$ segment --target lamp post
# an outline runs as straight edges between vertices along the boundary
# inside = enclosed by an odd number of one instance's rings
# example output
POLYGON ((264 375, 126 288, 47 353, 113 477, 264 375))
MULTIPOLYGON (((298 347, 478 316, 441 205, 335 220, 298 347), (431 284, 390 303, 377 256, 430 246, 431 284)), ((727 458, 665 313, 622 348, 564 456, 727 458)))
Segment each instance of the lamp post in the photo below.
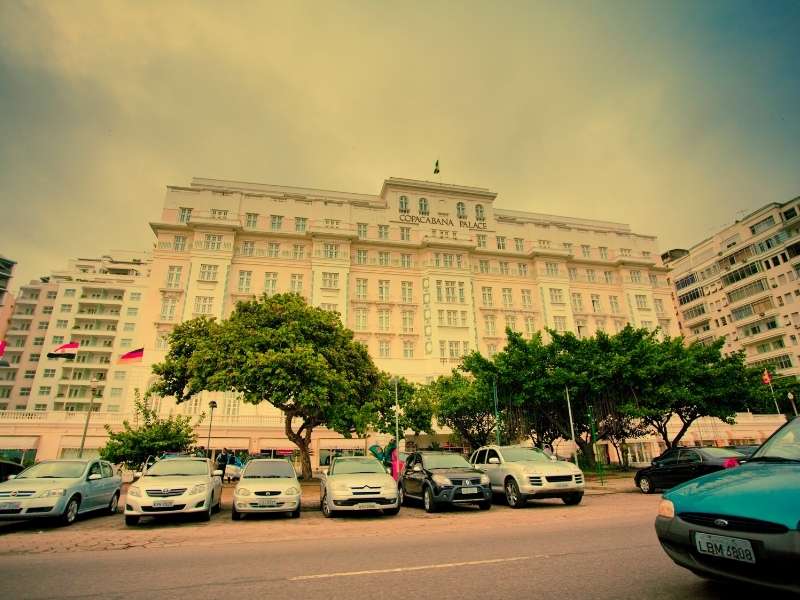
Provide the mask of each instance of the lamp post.
POLYGON ((500 436, 500 422, 498 408, 497 381, 496 375, 493 380, 494 411, 495 421, 496 443, 499 447, 501 443, 500 436))
POLYGON ((208 458, 212 458, 210 445, 211 435, 211 431, 213 420, 213 413, 215 408, 217 408, 217 402, 214 400, 209 401, 210 415, 207 443, 206 449, 207 447, 208 458))
POLYGON ((87 434, 90 417, 92 412, 93 412, 94 400, 99 381, 96 376, 93 376, 90 381, 90 404, 86 415, 79 451, 79 458, 82 458, 87 434))
POLYGON ((565 392, 569 418, 570 424, 570 428, 571 436, 574 447, 573 454, 575 465, 578 466, 578 447, 576 442, 574 428, 574 424, 568 387, 565 384, 565 392))
POLYGON ((789 401, 792 407, 793 412, 795 416, 798 416, 798 413, 796 405, 794 401, 794 395, 791 391, 787 393, 787 398, 789 401))
POLYGON ((399 464, 400 442, 399 433, 399 394, 398 390, 399 382, 397 376, 394 379, 395 403, 395 435, 396 433, 395 442, 396 442, 395 453, 393 460, 393 476, 395 475, 399 478, 399 473, 400 469, 399 464))

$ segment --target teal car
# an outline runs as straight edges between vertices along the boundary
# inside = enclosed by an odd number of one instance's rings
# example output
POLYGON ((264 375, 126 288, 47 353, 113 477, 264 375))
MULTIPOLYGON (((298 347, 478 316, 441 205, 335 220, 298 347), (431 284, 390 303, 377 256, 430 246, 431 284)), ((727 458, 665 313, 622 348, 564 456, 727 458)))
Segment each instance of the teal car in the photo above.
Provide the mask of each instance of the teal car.
POLYGON ((800 499, 800 418, 795 418, 780 428, 742 466, 713 473, 685 483, 665 494, 660 504, 655 525, 658 538, 664 550, 674 562, 702 577, 735 580, 800 593, 800 499))

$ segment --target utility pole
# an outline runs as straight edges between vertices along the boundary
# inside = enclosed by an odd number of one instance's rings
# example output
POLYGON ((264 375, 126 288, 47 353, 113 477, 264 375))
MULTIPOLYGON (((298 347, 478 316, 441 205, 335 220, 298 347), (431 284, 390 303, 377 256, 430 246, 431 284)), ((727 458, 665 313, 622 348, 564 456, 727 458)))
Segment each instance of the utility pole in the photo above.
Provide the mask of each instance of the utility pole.
POLYGON ((796 405, 794 401, 794 395, 791 391, 787 393, 787 398, 789 401, 791 405, 794 415, 794 416, 798 416, 798 413, 796 405))
POLYGON ((394 377, 395 397, 395 431, 396 435, 395 440, 396 444, 395 453, 393 460, 393 474, 399 479, 400 468, 399 461, 400 446, 399 427, 399 403, 398 382, 398 378, 394 377))
POLYGON ((98 383, 98 380, 95 375, 90 382, 90 404, 86 416, 79 451, 79 458, 83 457, 85 442, 87 434, 90 417, 93 410, 95 395, 98 383))
POLYGON ((494 408, 495 418, 496 443, 499 447, 500 443, 500 424, 498 408, 497 381, 496 376, 493 381, 494 408))
POLYGON ((207 450, 208 458, 212 458, 211 448, 210 447, 211 433, 213 418, 214 409, 217 408, 217 403, 214 399, 209 402, 210 414, 209 426, 208 430, 207 447, 206 445, 207 450))
POLYGON ((568 408, 569 422, 570 426, 571 438, 574 446, 573 453, 574 461, 576 466, 578 466, 578 447, 576 441, 574 429, 574 424, 569 393, 568 386, 565 385, 565 390, 566 400, 568 408))
POLYGON ((603 469, 600 461, 597 456, 596 439, 596 430, 592 406, 589 406, 588 411, 588 415, 590 422, 590 429, 592 446, 597 474, 601 484, 604 485, 603 469))

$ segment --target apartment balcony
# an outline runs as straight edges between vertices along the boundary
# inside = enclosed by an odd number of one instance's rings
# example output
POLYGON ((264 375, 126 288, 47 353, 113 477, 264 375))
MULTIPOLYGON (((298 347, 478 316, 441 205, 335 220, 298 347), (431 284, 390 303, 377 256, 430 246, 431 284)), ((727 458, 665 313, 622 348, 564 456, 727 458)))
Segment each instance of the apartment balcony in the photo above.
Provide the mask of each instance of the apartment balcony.
POLYGON ((33 312, 28 313, 16 312, 11 315, 12 320, 13 319, 33 319, 35 315, 34 314, 33 312))
POLYGON ((157 242, 157 249, 162 250, 169 250, 177 252, 187 252, 187 247, 186 243, 181 244, 177 246, 174 242, 162 241, 157 242))
POLYGON ((234 245, 230 242, 209 242, 201 240, 195 240, 192 247, 197 250, 212 252, 230 252, 234 245))
POLYGON ((212 228, 242 230, 242 222, 240 218, 231 214, 222 215, 209 212, 192 211, 190 219, 187 225, 191 228, 201 228, 205 229, 212 228))
MULTIPOLYGON (((795 333, 795 326, 790 326, 788 327, 780 327, 763 331, 760 332, 754 335, 744 336, 738 333, 734 334, 731 340, 737 342, 748 350, 749 354, 750 347, 766 340, 780 337, 789 333, 795 333)), ((786 350, 786 347, 780 350, 786 350)))

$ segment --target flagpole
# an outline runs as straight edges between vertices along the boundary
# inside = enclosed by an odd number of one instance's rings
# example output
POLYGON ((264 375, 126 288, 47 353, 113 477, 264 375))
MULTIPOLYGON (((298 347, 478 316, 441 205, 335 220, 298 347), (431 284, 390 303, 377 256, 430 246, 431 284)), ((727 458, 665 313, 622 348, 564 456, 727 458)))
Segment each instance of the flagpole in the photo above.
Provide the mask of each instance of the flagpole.
POLYGON ((781 414, 775 395, 773 387, 770 379, 769 385, 773 400, 775 404, 776 412, 776 414, 781 414))

